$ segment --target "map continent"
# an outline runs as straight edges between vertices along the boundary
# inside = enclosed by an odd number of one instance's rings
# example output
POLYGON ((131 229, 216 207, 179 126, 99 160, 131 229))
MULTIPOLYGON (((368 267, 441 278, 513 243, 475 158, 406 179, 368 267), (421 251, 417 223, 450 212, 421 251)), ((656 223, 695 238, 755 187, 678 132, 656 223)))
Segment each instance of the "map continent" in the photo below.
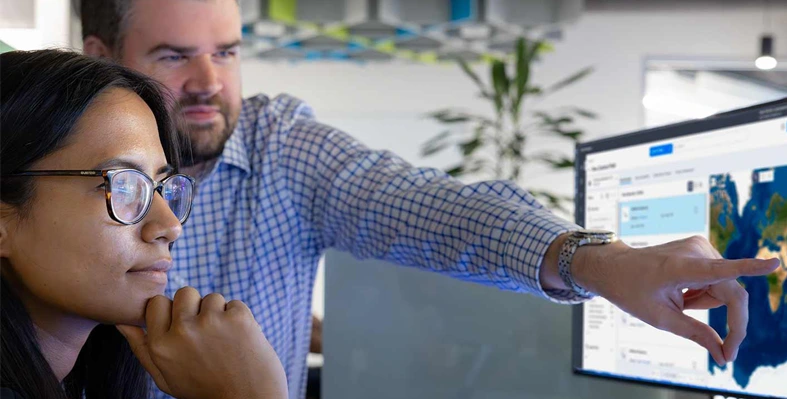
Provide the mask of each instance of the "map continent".
MULTIPOLYGON (((710 176, 710 242, 727 259, 759 258, 764 259, 779 258, 782 264, 776 271, 766 276, 754 277, 743 277, 738 280, 749 294, 749 309, 750 315, 746 338, 741 346, 737 359, 733 364, 733 377, 740 388, 746 388, 756 370, 762 367, 775 367, 787 363, 787 165, 775 168, 759 169, 753 171, 715 175, 710 176)), ((710 310, 709 323, 723 339, 727 334, 726 307, 710 310)), ((714 373, 718 367, 712 358, 709 362, 709 372, 714 373)))

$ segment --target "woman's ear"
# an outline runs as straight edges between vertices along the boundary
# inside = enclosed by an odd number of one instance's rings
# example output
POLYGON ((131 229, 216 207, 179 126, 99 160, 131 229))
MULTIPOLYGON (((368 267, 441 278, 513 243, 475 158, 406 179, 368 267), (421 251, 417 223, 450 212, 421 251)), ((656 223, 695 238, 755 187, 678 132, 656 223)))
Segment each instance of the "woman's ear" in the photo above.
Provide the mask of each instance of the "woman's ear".
POLYGON ((13 228, 12 224, 15 223, 15 218, 13 215, 13 211, 10 206, 9 206, 4 203, 0 203, 0 258, 7 258, 10 254, 10 248, 11 246, 9 233, 13 228))

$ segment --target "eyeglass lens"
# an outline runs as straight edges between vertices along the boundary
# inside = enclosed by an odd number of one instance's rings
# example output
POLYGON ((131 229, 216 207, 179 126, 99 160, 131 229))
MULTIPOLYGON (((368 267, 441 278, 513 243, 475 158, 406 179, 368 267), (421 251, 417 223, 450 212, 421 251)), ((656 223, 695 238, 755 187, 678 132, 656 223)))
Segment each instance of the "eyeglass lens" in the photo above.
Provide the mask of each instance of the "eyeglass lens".
MULTIPOLYGON (((146 212, 152 198, 151 192, 153 187, 148 177, 138 171, 129 170, 118 172, 112 179, 111 194, 111 204, 116 217, 124 222, 131 223, 138 221, 142 215, 146 212)), ((193 187, 190 180, 182 176, 177 175, 168 179, 164 184, 161 192, 162 196, 176 217, 182 222, 188 214, 193 187)))

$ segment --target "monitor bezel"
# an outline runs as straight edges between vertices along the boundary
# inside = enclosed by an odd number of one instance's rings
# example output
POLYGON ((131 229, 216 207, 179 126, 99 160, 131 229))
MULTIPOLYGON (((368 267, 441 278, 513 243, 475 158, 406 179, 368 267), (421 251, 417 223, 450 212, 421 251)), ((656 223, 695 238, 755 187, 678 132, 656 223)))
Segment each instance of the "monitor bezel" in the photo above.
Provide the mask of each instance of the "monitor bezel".
MULTIPOLYGON (((750 123, 778 118, 787 116, 787 98, 714 115, 707 118, 672 124, 577 144, 575 151, 575 220, 578 225, 585 226, 585 174, 584 165, 587 155, 636 145, 672 139, 750 123)), ((574 306, 572 313, 572 369, 575 374, 608 380, 620 381, 633 384, 715 395, 731 396, 742 399, 779 399, 778 397, 749 394, 742 394, 737 392, 670 383, 612 374, 596 372, 582 368, 583 346, 583 304, 574 306)))

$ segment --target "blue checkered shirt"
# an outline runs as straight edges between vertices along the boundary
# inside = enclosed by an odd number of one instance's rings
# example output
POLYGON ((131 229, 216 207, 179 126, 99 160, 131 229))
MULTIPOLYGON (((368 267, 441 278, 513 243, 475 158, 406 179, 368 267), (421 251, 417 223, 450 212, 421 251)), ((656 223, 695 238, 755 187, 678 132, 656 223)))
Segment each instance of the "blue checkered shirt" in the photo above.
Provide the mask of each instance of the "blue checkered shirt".
MULTIPOLYGON (((171 297, 180 286, 191 285, 204 295, 213 292, 244 301, 250 307, 286 370, 291 399, 305 398, 306 363, 311 331, 311 296, 319 259, 328 247, 348 251, 358 258, 377 258, 507 290, 532 293, 557 302, 574 302, 584 299, 569 291, 543 291, 539 281, 539 267, 548 246, 560 233, 579 228, 544 209, 531 195, 511 182, 497 181, 466 185, 435 169, 416 168, 389 152, 371 150, 343 132, 315 121, 312 111, 305 103, 284 94, 273 99, 260 95, 244 101, 238 124, 214 169, 199 185, 192 214, 173 250, 174 263, 166 293, 171 297)), ((160 391, 153 396, 166 398, 160 391)))

